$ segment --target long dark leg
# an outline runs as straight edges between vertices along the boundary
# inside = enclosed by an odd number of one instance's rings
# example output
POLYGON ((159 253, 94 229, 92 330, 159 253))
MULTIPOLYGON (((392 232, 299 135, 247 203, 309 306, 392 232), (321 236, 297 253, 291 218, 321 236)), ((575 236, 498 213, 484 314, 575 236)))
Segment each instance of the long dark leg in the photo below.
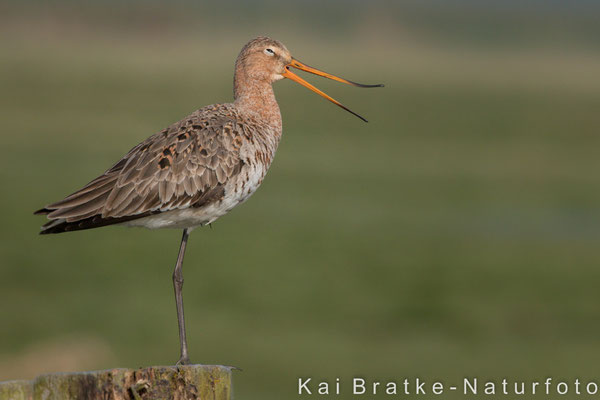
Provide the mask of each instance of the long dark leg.
POLYGON ((182 365, 189 364, 190 362, 188 355, 186 335, 184 314, 182 293, 182 289, 184 281, 182 271, 182 266, 187 242, 189 235, 188 229, 184 229, 180 247, 173 275, 173 282, 175 294, 180 343, 180 357, 176 365, 182 365))

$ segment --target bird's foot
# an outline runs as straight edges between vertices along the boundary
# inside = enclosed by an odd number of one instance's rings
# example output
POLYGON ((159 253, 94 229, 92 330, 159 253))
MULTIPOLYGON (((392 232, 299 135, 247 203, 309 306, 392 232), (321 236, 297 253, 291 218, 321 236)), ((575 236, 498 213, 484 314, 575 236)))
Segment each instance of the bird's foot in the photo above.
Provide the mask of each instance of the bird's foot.
POLYGON ((190 358, 186 356, 182 356, 176 363, 175 365, 178 366, 186 365, 190 365, 191 363, 190 358))

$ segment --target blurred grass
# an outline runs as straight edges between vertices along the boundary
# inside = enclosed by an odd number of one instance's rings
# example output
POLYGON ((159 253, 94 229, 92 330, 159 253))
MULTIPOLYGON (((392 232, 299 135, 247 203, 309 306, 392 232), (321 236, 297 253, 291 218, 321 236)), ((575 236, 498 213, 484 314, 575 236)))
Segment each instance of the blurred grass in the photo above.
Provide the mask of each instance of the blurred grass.
MULTIPOLYGON (((285 7, 266 3, 255 15, 262 30, 282 40, 302 61, 358 81, 386 83, 386 89, 362 91, 311 77, 312 82, 371 120, 366 125, 290 81, 275 84, 284 120, 284 137, 268 178, 253 198, 208 229, 197 229, 192 236, 185 264, 185 299, 192 358, 198 362, 237 365, 245 371, 236 375, 236 396, 251 399, 294 398, 298 376, 349 379, 357 375, 385 379, 417 377, 458 382, 463 376, 532 379, 548 376, 585 378, 594 372, 598 357, 600 256, 600 162, 598 157, 600 117, 600 54, 593 40, 584 39, 594 30, 587 13, 544 19, 529 10, 462 13, 407 7, 407 16, 385 2, 364 11, 356 3, 331 27, 326 18, 311 22, 312 10, 296 5, 293 28, 270 16, 284 15, 285 7), (482 15, 505 29, 488 29, 488 41, 464 28, 488 27, 482 15), (508 28, 516 20, 532 23, 528 30, 508 28), (388 15, 381 23, 368 15, 388 15)), ((36 3, 6 7, 1 42, 8 55, 0 63, 2 144, 0 252, 0 322, 0 355, 12 360, 37 343, 77 335, 103 340, 113 354, 96 365, 88 359, 85 368, 165 364, 176 360, 178 344, 170 278, 180 232, 131 230, 118 227, 47 237, 36 236, 41 220, 30 212, 69 193, 102 172, 137 142, 207 103, 230 101, 232 64, 240 47, 258 31, 247 23, 227 25, 225 6, 203 9, 202 24, 181 27, 193 17, 158 5, 137 15, 134 6, 108 8, 98 3, 54 9, 36 3)), ((0 379, 26 378, 14 369, 2 368, 0 379)))

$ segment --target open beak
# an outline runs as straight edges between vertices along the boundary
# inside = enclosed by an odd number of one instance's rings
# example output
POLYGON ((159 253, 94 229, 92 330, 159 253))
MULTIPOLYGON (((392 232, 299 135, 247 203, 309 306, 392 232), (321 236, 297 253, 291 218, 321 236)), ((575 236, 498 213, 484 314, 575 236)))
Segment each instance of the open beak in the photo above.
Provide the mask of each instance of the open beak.
POLYGON ((339 102, 295 74, 290 71, 290 67, 292 67, 317 75, 340 82, 359 87, 367 88, 372 87, 383 87, 383 84, 369 85, 361 84, 341 78, 319 70, 302 63, 292 57, 292 60, 289 64, 285 66, 285 72, 281 75, 286 78, 290 79, 302 85, 315 92, 321 96, 356 116, 362 120, 368 122, 365 118, 354 112, 339 102))

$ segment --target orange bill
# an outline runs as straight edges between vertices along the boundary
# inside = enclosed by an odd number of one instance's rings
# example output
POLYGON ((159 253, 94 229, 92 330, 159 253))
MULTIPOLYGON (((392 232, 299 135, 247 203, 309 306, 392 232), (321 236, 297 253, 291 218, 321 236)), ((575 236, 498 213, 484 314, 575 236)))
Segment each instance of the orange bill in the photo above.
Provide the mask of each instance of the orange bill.
POLYGON ((300 62, 296 59, 292 59, 292 62, 286 66, 285 71, 282 75, 287 78, 292 80, 304 86, 349 112, 366 122, 368 122, 365 118, 354 112, 339 102, 295 74, 291 72, 289 68, 292 67, 317 75, 340 82, 359 87, 381 87, 385 86, 381 84, 373 85, 367 85, 361 84, 341 78, 309 66, 300 62))

